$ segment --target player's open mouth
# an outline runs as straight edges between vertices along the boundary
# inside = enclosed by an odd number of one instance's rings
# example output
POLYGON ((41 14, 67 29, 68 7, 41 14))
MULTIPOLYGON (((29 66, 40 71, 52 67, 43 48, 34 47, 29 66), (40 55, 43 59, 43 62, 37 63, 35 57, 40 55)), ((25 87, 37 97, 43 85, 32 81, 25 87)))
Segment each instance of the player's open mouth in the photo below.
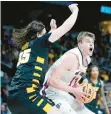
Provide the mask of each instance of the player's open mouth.
POLYGON ((88 49, 92 52, 93 50, 93 48, 88 49))

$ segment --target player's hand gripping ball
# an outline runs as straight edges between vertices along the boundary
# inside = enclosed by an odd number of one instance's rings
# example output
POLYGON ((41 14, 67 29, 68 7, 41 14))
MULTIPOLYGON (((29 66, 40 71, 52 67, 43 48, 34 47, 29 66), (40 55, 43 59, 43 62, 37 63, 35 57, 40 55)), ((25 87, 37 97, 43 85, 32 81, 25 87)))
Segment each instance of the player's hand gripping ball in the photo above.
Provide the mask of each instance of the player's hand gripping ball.
POLYGON ((83 103, 89 103, 90 102, 95 98, 96 94, 96 93, 91 83, 90 85, 87 81, 83 81, 82 83, 78 85, 78 87, 82 87, 83 88, 83 92, 86 93, 86 98, 88 99, 83 98, 79 99, 78 100, 83 103))

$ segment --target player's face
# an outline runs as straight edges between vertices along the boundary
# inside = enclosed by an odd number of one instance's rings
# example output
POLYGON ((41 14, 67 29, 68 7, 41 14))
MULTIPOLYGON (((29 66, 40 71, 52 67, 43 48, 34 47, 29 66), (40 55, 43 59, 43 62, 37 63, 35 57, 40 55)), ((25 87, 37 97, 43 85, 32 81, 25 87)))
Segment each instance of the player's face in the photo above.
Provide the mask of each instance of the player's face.
POLYGON ((37 37, 41 37, 46 34, 46 29, 44 28, 41 33, 37 33, 37 37))
POLYGON ((90 37, 85 37, 82 41, 82 46, 83 52, 85 52, 88 56, 92 56, 94 48, 94 40, 90 37))
POLYGON ((99 69, 97 67, 93 67, 91 70, 91 77, 96 78, 98 78, 99 74, 99 69))

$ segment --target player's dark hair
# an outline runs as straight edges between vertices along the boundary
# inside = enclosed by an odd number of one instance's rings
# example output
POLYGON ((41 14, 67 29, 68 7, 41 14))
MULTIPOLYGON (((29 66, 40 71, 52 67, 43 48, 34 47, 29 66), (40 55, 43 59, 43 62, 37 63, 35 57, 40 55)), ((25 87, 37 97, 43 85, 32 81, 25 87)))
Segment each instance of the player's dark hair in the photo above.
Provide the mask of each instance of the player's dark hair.
POLYGON ((98 66, 97 65, 93 65, 89 67, 91 68, 88 69, 88 74, 90 75, 92 70, 94 67, 98 68, 99 74, 100 72, 100 70, 98 66))
POLYGON ((19 29, 14 29, 12 35, 12 40, 14 43, 16 45, 20 48, 28 41, 33 38, 36 37, 37 37, 37 31, 39 33, 43 32, 42 31, 45 27, 42 22, 40 22, 35 20, 33 21, 26 26, 25 28, 19 29))

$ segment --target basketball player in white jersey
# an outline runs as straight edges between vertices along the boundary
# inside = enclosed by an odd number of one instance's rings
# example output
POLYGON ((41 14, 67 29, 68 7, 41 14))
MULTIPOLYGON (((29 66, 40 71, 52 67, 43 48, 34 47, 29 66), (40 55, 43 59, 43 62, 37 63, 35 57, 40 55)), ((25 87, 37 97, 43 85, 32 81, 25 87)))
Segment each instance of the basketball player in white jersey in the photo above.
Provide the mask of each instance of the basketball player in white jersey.
POLYGON ((86 71, 88 65, 91 61, 90 56, 92 56, 94 48, 94 44, 95 36, 93 33, 87 32, 80 32, 77 38, 78 46, 68 51, 55 62, 51 67, 46 74, 46 75, 43 88, 41 89, 40 94, 45 97, 46 97, 51 100, 56 104, 59 104, 60 110, 62 113, 63 114, 95 114, 89 110, 85 107, 83 103, 79 102, 78 99, 80 99, 84 98, 88 100, 82 90, 82 87, 76 87, 76 86, 78 82, 82 77, 82 76, 86 71))

